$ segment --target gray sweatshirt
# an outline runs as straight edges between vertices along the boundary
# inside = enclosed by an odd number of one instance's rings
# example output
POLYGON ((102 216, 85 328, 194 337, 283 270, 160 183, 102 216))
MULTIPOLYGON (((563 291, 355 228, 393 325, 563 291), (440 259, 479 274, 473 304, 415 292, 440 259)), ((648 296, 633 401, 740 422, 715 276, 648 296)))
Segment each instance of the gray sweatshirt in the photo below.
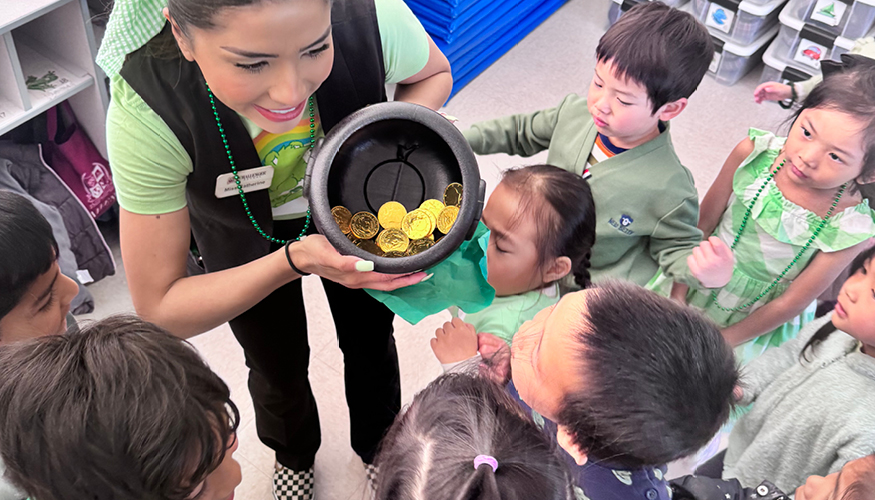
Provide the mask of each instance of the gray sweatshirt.
POLYGON ((822 343, 806 353, 811 361, 800 360, 801 350, 818 329, 832 318, 832 313, 805 326, 797 338, 777 348, 770 349, 743 369, 744 397, 741 404, 755 403, 750 411, 737 422, 730 436, 725 462, 723 479, 736 478, 745 486, 754 486, 767 478, 785 492, 792 492, 811 475, 825 475, 838 471, 848 461, 875 453, 875 359, 861 352, 858 341, 842 331, 835 331, 822 343))

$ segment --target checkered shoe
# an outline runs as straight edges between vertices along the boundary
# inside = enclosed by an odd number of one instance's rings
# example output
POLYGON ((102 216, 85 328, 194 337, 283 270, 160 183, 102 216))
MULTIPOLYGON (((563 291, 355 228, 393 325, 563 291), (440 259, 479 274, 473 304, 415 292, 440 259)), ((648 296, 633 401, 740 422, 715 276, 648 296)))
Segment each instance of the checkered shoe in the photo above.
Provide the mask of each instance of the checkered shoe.
POLYGON ((311 468, 305 471, 294 471, 276 462, 273 479, 275 500, 313 500, 314 496, 314 470, 311 468))
POLYGON ((367 482, 372 492, 376 491, 379 469, 375 464, 370 464, 364 463, 365 469, 367 482))

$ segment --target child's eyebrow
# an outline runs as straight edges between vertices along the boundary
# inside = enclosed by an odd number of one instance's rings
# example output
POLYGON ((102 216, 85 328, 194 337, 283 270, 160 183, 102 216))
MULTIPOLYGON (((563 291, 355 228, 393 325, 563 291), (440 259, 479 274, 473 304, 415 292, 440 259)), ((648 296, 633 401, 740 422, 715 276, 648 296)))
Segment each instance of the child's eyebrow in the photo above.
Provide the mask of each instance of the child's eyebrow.
MULTIPOLYGON (((853 155, 846 151, 838 147, 831 143, 828 145, 833 149, 847 157, 853 157, 853 155)), ((806 123, 808 127, 812 133, 817 134, 817 131, 813 123, 810 119, 806 119, 806 123)))
POLYGON ((57 280, 60 274, 60 269, 58 269, 52 281, 46 289, 36 298, 36 303, 40 303, 47 297, 48 297, 54 287, 57 280))

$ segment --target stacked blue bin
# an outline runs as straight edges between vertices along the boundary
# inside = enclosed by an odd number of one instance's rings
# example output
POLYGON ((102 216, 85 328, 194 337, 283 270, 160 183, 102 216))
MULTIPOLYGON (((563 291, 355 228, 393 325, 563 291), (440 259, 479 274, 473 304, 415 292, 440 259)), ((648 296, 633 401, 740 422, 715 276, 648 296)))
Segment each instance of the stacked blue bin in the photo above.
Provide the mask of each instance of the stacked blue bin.
POLYGON ((440 49, 447 57, 452 67, 454 82, 451 97, 505 53, 566 2, 568 0, 405 0, 440 49))

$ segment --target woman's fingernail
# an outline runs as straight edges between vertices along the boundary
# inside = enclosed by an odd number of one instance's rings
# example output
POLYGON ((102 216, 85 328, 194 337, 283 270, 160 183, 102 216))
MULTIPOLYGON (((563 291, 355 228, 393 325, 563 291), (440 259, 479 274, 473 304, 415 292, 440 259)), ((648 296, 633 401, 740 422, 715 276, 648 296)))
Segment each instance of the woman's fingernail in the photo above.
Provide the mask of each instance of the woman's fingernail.
POLYGON ((427 281, 433 277, 434 275, 434 273, 430 273, 432 274, 429 274, 424 278, 419 282, 421 283, 427 281))
POLYGON ((361 272, 370 272, 374 270, 374 261, 366 261, 364 260, 356 262, 355 267, 356 271, 361 272))

